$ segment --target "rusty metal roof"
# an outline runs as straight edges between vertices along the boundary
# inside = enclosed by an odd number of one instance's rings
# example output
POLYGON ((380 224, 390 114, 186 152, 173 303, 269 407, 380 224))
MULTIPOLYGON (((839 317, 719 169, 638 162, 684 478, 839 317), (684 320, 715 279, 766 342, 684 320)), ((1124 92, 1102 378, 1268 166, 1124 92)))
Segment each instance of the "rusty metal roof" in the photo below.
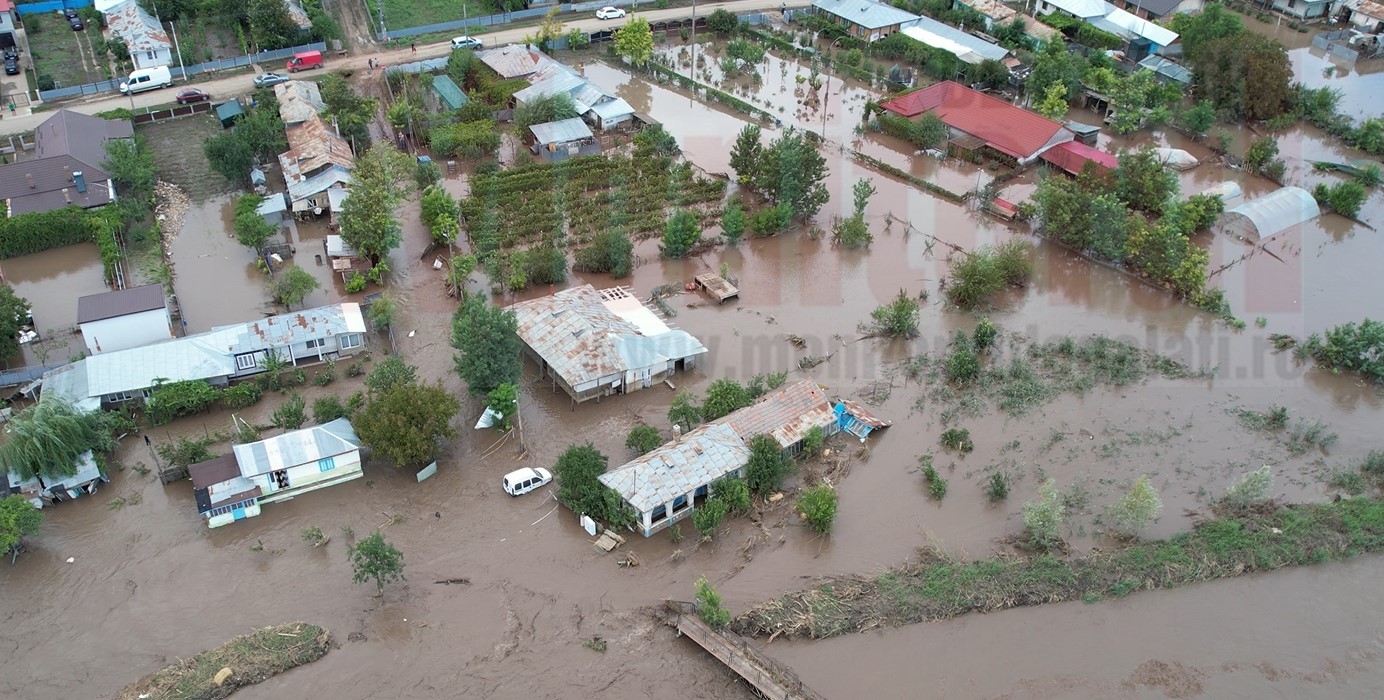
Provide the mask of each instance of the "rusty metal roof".
POLYGON ((286 125, 294 125, 305 121, 325 111, 326 107, 321 95, 317 82, 304 80, 291 80, 272 86, 278 103, 280 117, 286 125))
POLYGON ((647 512, 694 491, 744 467, 749 461, 750 449, 729 425, 718 423, 700 427, 685 435, 600 476, 602 483, 618 492, 625 501, 641 512, 647 512))
POLYGON ((127 0, 104 11, 109 32, 123 39, 128 49, 133 52, 163 50, 172 50, 172 45, 167 34, 159 21, 150 15, 134 0, 127 0))
POLYGON ((891 421, 878 417, 862 405, 855 401, 842 399, 838 401, 845 409, 846 413, 861 422, 875 429, 880 429, 889 427, 892 423, 891 421))
MULTIPOLYGON (((228 349, 232 354, 305 343, 311 339, 324 338, 342 334, 364 333, 366 329, 359 303, 342 303, 274 316, 228 327, 239 331, 237 342, 228 349)), ((214 332, 227 329, 218 327, 214 332)))
POLYGON ((475 56, 501 76, 507 79, 528 76, 556 62, 532 45, 511 44, 475 52, 475 56))
POLYGON ((715 422, 727 424, 746 442, 761 434, 771 435, 786 449, 801 440, 812 427, 820 427, 825 429, 836 423, 836 418, 830 404, 814 380, 802 379, 787 384, 763 396, 752 405, 738 410, 715 422))
POLYGON ((288 185, 305 180, 331 165, 336 165, 349 171, 353 166, 353 155, 348 143, 329 129, 326 123, 320 116, 312 115, 299 124, 290 127, 285 130, 290 149, 278 157, 288 185))

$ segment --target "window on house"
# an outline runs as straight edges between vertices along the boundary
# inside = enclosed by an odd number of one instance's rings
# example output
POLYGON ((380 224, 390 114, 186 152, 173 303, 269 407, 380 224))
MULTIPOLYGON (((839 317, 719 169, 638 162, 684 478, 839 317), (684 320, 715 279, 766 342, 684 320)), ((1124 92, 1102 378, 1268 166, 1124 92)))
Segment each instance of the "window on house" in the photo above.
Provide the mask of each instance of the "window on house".
POLYGON ((259 363, 257 353, 248 353, 235 356, 237 370, 248 370, 257 367, 259 363))
POLYGON ((309 339, 306 343, 306 348, 310 350, 321 348, 325 346, 325 338, 318 338, 316 339, 309 339))
POLYGON ((339 336, 338 341, 339 348, 344 350, 359 347, 362 343, 362 339, 360 334, 347 334, 345 335, 339 336))
POLYGON ((334 457, 329 457, 318 460, 319 472, 327 472, 333 470, 335 466, 334 461, 334 457))
POLYGON ((155 52, 153 51, 148 51, 147 54, 147 59, 152 61, 155 57, 155 52))

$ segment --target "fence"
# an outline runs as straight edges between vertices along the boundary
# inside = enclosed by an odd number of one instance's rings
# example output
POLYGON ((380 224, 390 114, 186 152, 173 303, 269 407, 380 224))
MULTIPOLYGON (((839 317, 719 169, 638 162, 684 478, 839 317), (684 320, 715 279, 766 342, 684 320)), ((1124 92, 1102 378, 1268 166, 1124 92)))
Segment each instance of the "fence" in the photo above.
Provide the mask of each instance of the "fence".
MULTIPOLYGON (((325 50, 326 44, 319 42, 300 46, 205 62, 184 68, 170 65, 170 70, 174 78, 185 78, 193 75, 285 59, 298 52, 316 50, 320 51, 325 50)), ((98 82, 75 86, 61 87, 51 90, 39 91, 39 98, 44 101, 53 100, 118 91, 121 79, 98 82)))
MULTIPOLYGON (((488 27, 510 23, 522 20, 543 18, 552 8, 557 8, 560 13, 573 12, 592 12, 605 6, 628 7, 638 7, 638 0, 599 0, 592 2, 556 4, 506 13, 502 13, 407 28, 390 29, 377 35, 381 40, 390 38, 397 39, 433 33, 456 32, 472 27, 488 27)), ((653 7, 653 0, 643 0, 646 6, 653 7)), ((377 20, 372 14, 372 22, 377 20)))
POLYGON ((202 101, 161 110, 140 112, 133 114, 132 119, 133 123, 137 125, 208 112, 212 110, 212 103, 208 101, 202 101))
POLYGON ((21 16, 34 14, 60 11, 64 9, 76 9, 93 5, 94 0, 46 0, 41 2, 25 3, 16 5, 16 10, 21 16))
POLYGON ((1347 43, 1352 36, 1353 32, 1346 30, 1340 30, 1316 34, 1312 40, 1312 47, 1323 50, 1337 57, 1354 62, 1360 58, 1360 52, 1350 47, 1347 43))

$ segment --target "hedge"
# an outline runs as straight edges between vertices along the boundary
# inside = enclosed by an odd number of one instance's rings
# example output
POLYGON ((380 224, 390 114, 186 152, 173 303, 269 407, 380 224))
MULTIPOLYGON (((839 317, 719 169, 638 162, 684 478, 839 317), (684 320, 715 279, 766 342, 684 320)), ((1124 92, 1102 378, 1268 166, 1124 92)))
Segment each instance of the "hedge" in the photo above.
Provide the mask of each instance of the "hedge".
POLYGON ((89 224, 87 211, 79 207, 72 206, 50 211, 26 213, 0 220, 0 260, 93 240, 93 231, 89 224))

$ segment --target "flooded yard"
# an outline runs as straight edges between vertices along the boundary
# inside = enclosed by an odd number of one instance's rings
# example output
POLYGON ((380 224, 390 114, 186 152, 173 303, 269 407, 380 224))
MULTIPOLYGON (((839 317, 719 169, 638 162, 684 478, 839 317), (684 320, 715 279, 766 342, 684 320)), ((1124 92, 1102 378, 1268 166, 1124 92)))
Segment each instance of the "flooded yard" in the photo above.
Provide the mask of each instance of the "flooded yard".
MULTIPOLYGON (((1150 475, 1164 502, 1164 515, 1146 534, 1159 538, 1189 529, 1239 475, 1267 463, 1275 475, 1273 495, 1288 502, 1329 500, 1328 474, 1378 447, 1382 394, 1356 379, 1302 366, 1270 348, 1269 333, 1303 334, 1376 311, 1382 284, 1364 268, 1383 254, 1378 234, 1336 216, 1322 217, 1216 276, 1238 317, 1268 321, 1238 331, 1133 278, 1036 239, 1034 280, 988 314, 1006 333, 999 357, 1025 344, 1100 333, 1173 358, 1210 374, 1058 395, 1021 416, 980 405, 958 415, 902 370, 909 357, 944 348, 954 329, 972 330, 976 316, 946 309, 940 300, 951 245, 963 251, 1028 234, 854 164, 840 149, 851 146, 931 180, 969 182, 985 172, 917 156, 884 138, 854 135, 862 88, 841 84, 842 109, 827 116, 830 202, 809 227, 683 260, 660 261, 655 240, 638 244, 631 286, 638 295, 724 265, 741 289, 740 299, 718 306, 691 292, 672 297, 673 321, 711 349, 695 371, 675 377, 678 388, 704 392, 710 381, 780 371, 817 380, 831 397, 876 396, 875 411, 895 422, 864 445, 838 438, 832 446, 852 458, 840 483, 840 514, 829 538, 815 535, 783 504, 729 522, 714 541, 630 538, 642 566, 626 569, 594 551, 572 512, 556 506, 549 488, 515 499, 499 490, 500 476, 523 465, 549 467, 567 445, 591 441, 616 466, 630 458, 624 436, 642 421, 664 428, 673 392, 657 388, 576 407, 546 386, 529 363, 520 401, 523 434, 497 447, 495 433, 469 429, 483 409, 454 374, 449 336, 456 300, 446 297, 413 202, 402 210, 405 242, 390 261, 401 355, 464 399, 459 432, 428 482, 371 460, 366 478, 266 508, 260 517, 209 532, 196 513, 186 481, 164 487, 127 467, 98 496, 55 507, 17 566, 0 566, 0 647, 11 650, 12 670, 0 677, 0 696, 103 697, 156 668, 258 626, 301 619, 330 628, 339 646, 319 661, 240 692, 241 697, 499 697, 642 696, 752 697, 742 682, 644 610, 667 599, 688 599, 702 574, 719 588, 734 613, 821 576, 879 573, 931 543, 960 558, 986 557, 1022 527, 1021 508, 1045 478, 1055 479, 1071 504, 1065 535, 1078 553, 1110 545, 1099 516, 1140 474, 1150 475), (404 552, 407 580, 374 599, 368 586, 351 586, 344 527, 359 536, 378 528, 404 552), (1294 421, 1322 421, 1338 437, 1329 447, 1295 452, 1278 439, 1244 428, 1235 412, 1285 405, 1294 421), (857 325, 900 290, 922 298, 921 337, 907 342, 864 338, 857 325), (866 213, 876 240, 867 251, 840 251, 822 234, 849 203, 851 184, 870 177, 878 189, 866 213), (952 485, 944 500, 929 498, 917 464, 928 453, 952 485), (970 429, 976 450, 963 455, 941 449, 939 435, 952 425, 970 429), (983 482, 998 470, 1014 480, 1008 501, 988 503, 983 482), (312 548, 298 534, 313 525, 334 537, 326 547, 312 548), (105 501, 139 494, 143 503, 112 511, 105 501), (582 646, 595 636, 607 642, 605 654, 582 646), (64 600, 63 606, 33 604, 42 595, 64 600), (467 586, 433 583, 464 576, 467 586), (808 355, 827 361, 801 370, 808 355)), ((777 641, 765 647, 828 697, 1212 697, 1258 695, 1366 697, 1382 692, 1378 606, 1363 605, 1384 564, 1370 558, 1110 600, 1026 609, 810 643, 777 641)), ((176 287, 193 331, 268 311, 266 277, 228 233, 228 199, 217 193, 194 203, 175 245, 176 287)), ((665 124, 693 163, 710 173, 729 173, 729 150, 745 118, 604 64, 592 63, 586 76, 665 124)), ((344 298, 343 290, 314 261, 324 229, 314 222, 291 230, 299 264, 325 283, 309 305, 344 298)), ((1274 187, 1206 161, 1180 177, 1185 195, 1231 178, 1253 197, 1274 187)), ((821 114, 794 116, 792 67, 767 70, 757 93, 805 128, 821 114)), ((213 412, 149 432, 157 443, 222 427, 230 415, 213 412)), ((1155 142, 1209 155, 1200 145, 1160 132, 1101 142, 1108 150, 1155 142)), ((1248 253, 1246 243, 1210 235, 1214 268, 1248 253)), ((127 439, 118 458, 127 466, 152 458, 139 439, 127 439)), ((247 414, 261 422, 282 398, 275 395, 247 414)), ((1298 131, 1304 149, 1333 149, 1309 131, 1298 131)), ((569 284, 612 285, 608 277, 573 274, 569 284)), ((324 390, 347 396, 360 382, 341 380, 324 390)), ((1375 194, 1361 216, 1377 222, 1382 200, 1375 194)), ((1027 174, 1010 186, 1020 194, 1034 185, 1027 174)))

